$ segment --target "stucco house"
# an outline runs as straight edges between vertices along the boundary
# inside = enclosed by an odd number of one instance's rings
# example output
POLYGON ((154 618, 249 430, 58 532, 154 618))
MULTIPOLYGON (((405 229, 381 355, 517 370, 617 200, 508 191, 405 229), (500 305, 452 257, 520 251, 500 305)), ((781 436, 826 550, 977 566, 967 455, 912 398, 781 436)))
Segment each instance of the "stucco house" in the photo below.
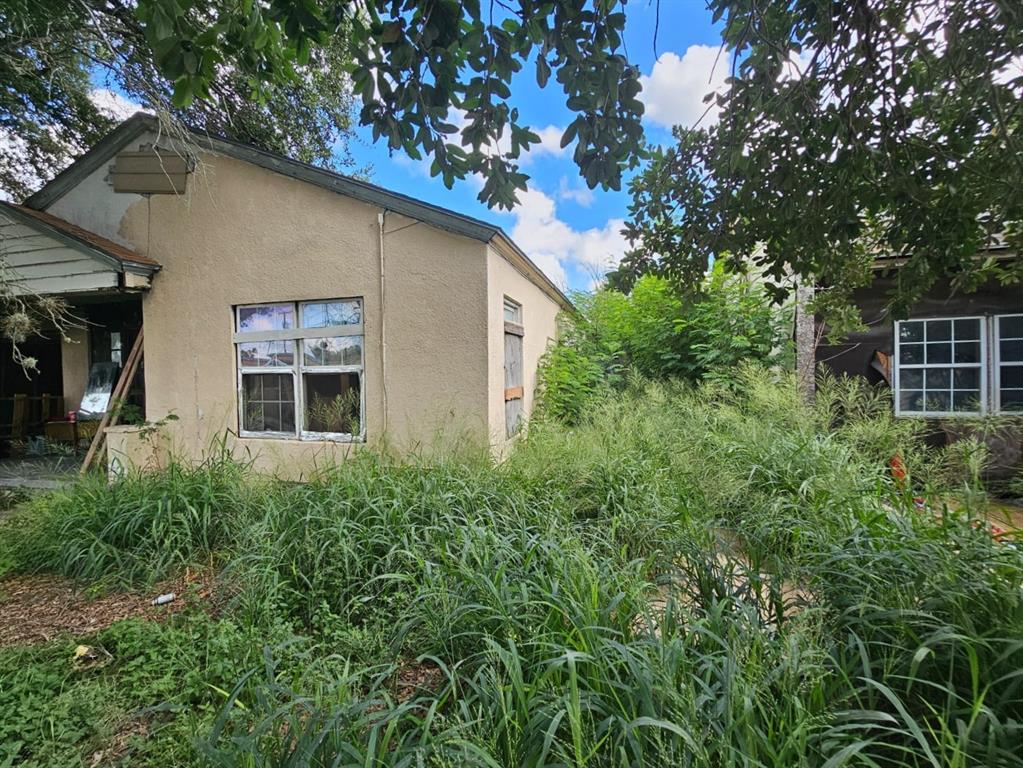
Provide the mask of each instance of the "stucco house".
MULTIPOLYGON (((108 436, 111 455, 123 462, 144 463, 169 450, 186 459, 199 458, 214 439, 226 435, 229 448, 267 470, 301 477, 315 465, 337 461, 362 446, 388 444, 401 449, 464 436, 486 440, 500 453, 532 410, 537 364, 556 334, 556 317, 570 302, 499 227, 354 179, 223 139, 202 135, 168 136, 154 117, 139 114, 124 122, 23 204, 0 206, 0 243, 13 277, 35 293, 62 295, 88 323, 67 341, 36 341, 42 377, 32 386, 56 390, 69 410, 81 401, 91 369, 99 363, 122 364, 140 329, 144 329, 144 366, 127 398, 140 404, 148 422, 161 422, 158 451, 151 434, 129 426, 114 426, 108 436)), ((25 388, 8 374, 0 384, 25 388)))

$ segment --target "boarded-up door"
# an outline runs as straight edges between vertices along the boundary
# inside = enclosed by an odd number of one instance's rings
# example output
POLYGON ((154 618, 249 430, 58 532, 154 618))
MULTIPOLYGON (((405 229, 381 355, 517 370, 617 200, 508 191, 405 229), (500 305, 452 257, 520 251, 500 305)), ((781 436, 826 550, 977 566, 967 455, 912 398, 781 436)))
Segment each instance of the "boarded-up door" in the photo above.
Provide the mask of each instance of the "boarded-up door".
POLYGON ((505 364, 505 387, 504 391, 506 430, 506 436, 511 437, 518 431, 523 415, 523 339, 524 329, 521 323, 521 306, 506 298, 504 310, 505 323, 504 344, 505 364))

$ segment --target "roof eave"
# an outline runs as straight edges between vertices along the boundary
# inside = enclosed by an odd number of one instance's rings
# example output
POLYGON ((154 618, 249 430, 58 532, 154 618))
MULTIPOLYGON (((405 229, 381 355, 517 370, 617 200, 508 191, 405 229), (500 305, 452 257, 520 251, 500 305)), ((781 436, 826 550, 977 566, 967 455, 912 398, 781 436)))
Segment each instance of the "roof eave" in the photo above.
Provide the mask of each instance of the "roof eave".
POLYGON ((570 312, 575 312, 575 307, 565 294, 557 286, 502 229, 498 228, 497 232, 490 242, 496 247, 512 257, 513 261, 518 261, 525 270, 533 283, 542 290, 564 310, 570 312))
POLYGON ((70 165, 39 190, 24 201, 25 206, 39 210, 45 210, 78 184, 83 179, 101 167, 126 144, 152 128, 155 120, 152 116, 140 112, 135 114, 120 124, 70 165))
POLYGON ((9 205, 3 205, 1 209, 21 223, 57 240, 89 257, 94 258, 107 265, 118 272, 129 272, 146 276, 151 276, 160 270, 161 266, 157 264, 148 264, 125 259, 111 254, 92 244, 50 225, 46 222, 24 213, 9 205))

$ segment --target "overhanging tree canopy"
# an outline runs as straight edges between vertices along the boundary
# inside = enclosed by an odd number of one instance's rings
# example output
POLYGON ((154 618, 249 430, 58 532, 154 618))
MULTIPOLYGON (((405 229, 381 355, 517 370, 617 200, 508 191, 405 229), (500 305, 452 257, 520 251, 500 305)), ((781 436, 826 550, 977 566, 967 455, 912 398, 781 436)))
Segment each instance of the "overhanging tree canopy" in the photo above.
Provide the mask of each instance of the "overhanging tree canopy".
POLYGON ((829 286, 817 302, 842 327, 858 322, 847 300, 850 290, 868 282, 870 262, 879 254, 905 257, 899 292, 892 296, 892 309, 899 315, 938 278, 950 277, 956 288, 967 290, 987 278, 1019 279, 1020 263, 985 258, 984 249, 995 243, 1023 244, 1023 5, 1016 0, 759 0, 710 0, 709 6, 724 23, 725 65, 734 70, 728 91, 720 97, 720 122, 704 129, 676 128, 676 145, 659 151, 635 182, 628 233, 635 247, 612 280, 626 286, 641 273, 668 274, 681 283, 692 283, 712 257, 726 258, 735 265, 755 263, 780 285, 788 268, 829 286))
MULTIPOLYGON (((433 158, 432 170, 449 185, 475 171, 485 177, 480 199, 493 206, 510 207, 527 180, 517 162, 521 152, 539 141, 511 103, 511 79, 528 64, 541 87, 553 77, 564 92, 568 108, 577 115, 563 135, 563 146, 575 143, 575 160, 588 185, 619 189, 623 171, 635 165, 642 138, 639 74, 622 53, 625 0, 510 0, 482 5, 479 0, 140 0, 136 4, 122 0, 3 0, 0 4, 0 70, 5 92, 0 119, 8 133, 26 138, 38 176, 49 176, 65 159, 48 135, 64 146, 87 145, 108 127, 85 96, 90 73, 109 70, 122 89, 148 106, 168 110, 187 123, 311 161, 330 164, 334 140, 349 129, 349 93, 359 99, 358 120, 396 151, 433 158)), ((17 186, 7 173, 0 180, 9 192, 17 186)))
POLYGON ((243 4, 230 0, 212 0, 191 6, 170 0, 136 4, 117 0, 0 0, 0 171, 0 189, 16 199, 24 196, 108 131, 115 122, 89 98, 98 83, 108 84, 135 102, 196 128, 236 138, 309 162, 337 167, 352 166, 345 142, 352 123, 353 100, 347 70, 350 61, 344 36, 327 39, 300 62, 292 58, 290 67, 272 72, 247 55, 243 47, 226 48, 216 60, 198 60, 189 51, 189 41, 161 38, 151 17, 156 7, 174 9, 192 19, 195 28, 238 16, 243 4), (207 80, 202 99, 185 99, 179 94, 177 82, 200 64, 207 80), (262 71, 266 74, 254 99, 255 75, 262 71))

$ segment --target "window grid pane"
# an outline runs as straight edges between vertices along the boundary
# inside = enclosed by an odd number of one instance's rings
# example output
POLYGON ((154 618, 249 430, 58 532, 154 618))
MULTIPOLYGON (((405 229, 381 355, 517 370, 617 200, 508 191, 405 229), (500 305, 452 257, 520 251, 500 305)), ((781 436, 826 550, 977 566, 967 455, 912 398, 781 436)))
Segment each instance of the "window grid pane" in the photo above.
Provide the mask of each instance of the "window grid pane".
POLYGON ((301 306, 302 328, 317 328, 333 326, 358 325, 362 323, 362 312, 361 301, 355 300, 346 300, 342 301, 316 302, 306 302, 301 306))
POLYGON ((245 306, 236 309, 237 330, 240 334, 297 329, 296 338, 250 341, 239 340, 236 345, 240 390, 239 425, 242 432, 275 436, 329 439, 363 437, 363 335, 303 338, 295 320, 300 320, 302 328, 326 328, 340 326, 362 326, 362 299, 346 299, 245 306))
POLYGON ((242 342, 238 344, 241 366, 248 368, 259 368, 292 367, 294 363, 294 342, 289 340, 280 340, 276 341, 242 342))
POLYGON ((998 401, 999 409, 1004 412, 1023 412, 1023 315, 1004 315, 996 318, 997 330, 997 338, 998 368, 996 382, 998 389, 998 401))
POLYGON ((505 299, 504 304, 504 321, 522 325, 522 312, 521 305, 509 299, 505 299))
POLYGON ((337 337, 303 340, 303 366, 330 366, 334 367, 351 366, 362 366, 363 336, 344 336, 337 337))
POLYGON ((242 396, 243 430, 251 432, 295 432, 294 380, 292 374, 260 373, 244 373, 242 377, 242 396))
POLYGON ((239 333, 285 330, 295 328, 295 304, 281 304, 273 304, 239 307, 237 312, 239 333))
POLYGON ((976 318, 948 318, 899 322, 897 333, 899 343, 898 358, 899 390, 897 400, 900 412, 923 414, 930 413, 979 413, 982 407, 982 374, 981 321, 976 318))

